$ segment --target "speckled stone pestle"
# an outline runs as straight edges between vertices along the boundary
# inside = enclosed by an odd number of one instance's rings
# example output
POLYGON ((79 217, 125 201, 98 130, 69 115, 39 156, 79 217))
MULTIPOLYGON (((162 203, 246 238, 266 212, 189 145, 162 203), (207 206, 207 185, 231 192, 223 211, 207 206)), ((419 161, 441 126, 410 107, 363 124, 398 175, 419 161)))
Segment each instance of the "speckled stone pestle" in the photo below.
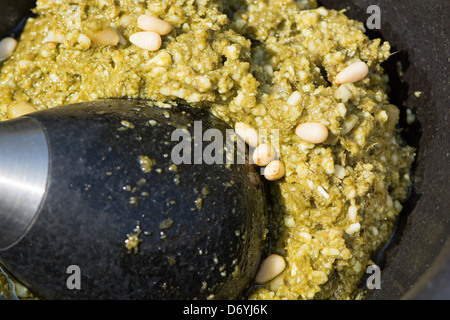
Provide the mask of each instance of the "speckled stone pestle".
MULTIPOLYGON (((0 262, 39 297, 49 299, 234 299, 243 298, 251 285, 266 246, 265 236, 268 226, 268 217, 263 183, 258 172, 248 163, 216 164, 174 164, 171 154, 180 141, 171 137, 178 128, 195 138, 194 121, 201 121, 201 134, 210 129, 219 129, 225 142, 227 125, 205 111, 180 104, 156 106, 151 101, 114 99, 58 107, 38 112, 0 124, 0 145, 6 157, 0 158, 0 247, 0 262)), ((203 151, 208 143, 203 143, 203 151)))

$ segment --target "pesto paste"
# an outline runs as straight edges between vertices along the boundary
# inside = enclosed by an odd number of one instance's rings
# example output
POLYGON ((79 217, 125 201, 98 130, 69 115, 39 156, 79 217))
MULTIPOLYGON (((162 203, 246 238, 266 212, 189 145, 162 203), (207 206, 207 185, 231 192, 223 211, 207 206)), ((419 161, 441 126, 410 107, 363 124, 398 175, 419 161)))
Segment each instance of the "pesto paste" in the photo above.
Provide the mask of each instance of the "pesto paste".
POLYGON ((0 121, 9 119, 7 106, 15 102, 27 102, 40 110, 66 104, 112 97, 147 98, 166 101, 180 99, 195 106, 208 109, 231 126, 240 120, 259 130, 278 130, 280 143, 277 152, 286 165, 286 176, 279 180, 268 182, 274 214, 271 251, 285 257, 286 269, 269 283, 256 287, 249 299, 353 299, 358 297, 358 283, 372 262, 371 257, 389 238, 410 186, 409 170, 414 156, 414 149, 403 144, 397 126, 399 109, 388 102, 388 78, 380 64, 391 56, 389 43, 366 37, 363 23, 348 19, 345 12, 316 7, 315 1, 274 0, 151 0, 147 1, 125 0, 37 0, 36 17, 29 19, 14 55, 1 65, 0 84, 0 121), (174 30, 163 37, 161 49, 154 52, 144 50, 127 41, 131 34, 138 32, 137 18, 144 14, 156 16, 172 25, 174 30), (309 121, 320 122, 326 126, 330 134, 324 143, 314 144, 301 140, 293 130, 300 123, 309 121), (351 62, 362 60, 369 66, 369 75, 361 81, 338 85, 334 80, 337 74, 351 62), (116 46, 96 41, 92 35, 111 27, 121 36, 116 46), (295 105, 288 105, 287 100, 295 90, 300 94, 295 105))

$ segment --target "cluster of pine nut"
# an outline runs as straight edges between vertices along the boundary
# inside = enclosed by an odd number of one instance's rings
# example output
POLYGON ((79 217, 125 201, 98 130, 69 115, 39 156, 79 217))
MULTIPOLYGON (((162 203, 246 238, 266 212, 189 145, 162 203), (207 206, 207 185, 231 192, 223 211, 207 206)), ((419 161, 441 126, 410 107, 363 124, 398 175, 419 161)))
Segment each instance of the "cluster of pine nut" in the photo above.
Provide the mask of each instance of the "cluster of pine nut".
POLYGON ((259 166, 264 167, 264 177, 268 180, 277 180, 281 178, 285 175, 285 166, 283 162, 276 159, 277 153, 271 143, 261 143, 261 139, 257 130, 248 124, 243 122, 236 122, 235 125, 235 133, 247 143, 250 147, 254 148, 252 156, 253 163, 259 166))
POLYGON ((138 32, 131 35, 129 39, 131 43, 143 49, 150 51, 156 51, 160 49, 162 42, 161 36, 169 34, 172 30, 172 26, 171 24, 156 17, 148 15, 141 15, 138 19, 138 27, 144 31, 138 32))
MULTIPOLYGON (((260 140, 258 132, 248 124, 243 122, 236 122, 235 127, 235 133, 239 136, 251 147, 255 148, 253 152, 253 162, 259 166, 265 167, 264 171, 264 175, 267 180, 277 180, 281 178, 285 175, 285 166, 283 162, 275 159, 277 153, 269 143, 260 144, 260 140)), ((304 141, 315 144, 323 143, 328 137, 328 129, 324 124, 317 122, 307 122, 298 124, 295 130, 295 134, 304 141)), ((338 85, 346 83, 352 83, 364 79, 368 74, 369 69, 366 63, 359 61, 349 65, 337 74, 335 81, 338 85)), ((297 104, 302 97, 298 91, 294 91, 287 100, 287 104, 293 106, 297 104)))

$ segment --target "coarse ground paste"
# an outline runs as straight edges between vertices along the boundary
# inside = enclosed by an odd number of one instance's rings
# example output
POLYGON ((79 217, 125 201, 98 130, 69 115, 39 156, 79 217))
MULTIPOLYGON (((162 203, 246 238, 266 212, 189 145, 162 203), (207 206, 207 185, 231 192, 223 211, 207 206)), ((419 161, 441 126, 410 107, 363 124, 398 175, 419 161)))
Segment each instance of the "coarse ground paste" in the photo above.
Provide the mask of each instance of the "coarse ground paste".
MULTIPOLYGON (((347 19, 345 12, 318 8, 315 1, 270 0, 147 0, 37 0, 36 17, 29 19, 14 55, 1 65, 0 86, 0 121, 9 119, 8 106, 15 102, 28 102, 39 110, 71 103, 114 97, 147 98, 166 101, 180 99, 198 107, 207 108, 231 126, 240 121, 278 135, 277 153, 286 166, 286 176, 280 180, 268 182, 274 214, 271 252, 285 257, 287 267, 279 276, 267 283, 256 287, 250 294, 249 299, 352 299, 361 297, 358 285, 373 255, 388 239, 411 184, 409 172, 414 156, 414 149, 404 145, 397 127, 399 109, 388 102, 388 79, 380 64, 391 56, 389 43, 366 37, 363 23, 347 19), (139 30, 136 19, 143 14, 154 15, 173 25, 173 30, 162 38, 162 48, 151 53, 132 44, 127 39, 139 30), (301 140, 295 133, 295 127, 302 122, 320 122, 328 128, 329 136, 325 142, 314 144, 301 140), (338 85, 334 79, 341 70, 355 61, 364 61, 369 67, 369 76, 357 82, 338 85), (95 34, 111 27, 121 36, 117 46, 96 41, 95 34), (295 92, 297 97, 292 105, 286 101, 295 92)), ((0 286, 6 291, 7 283, 3 277, 0 286)))

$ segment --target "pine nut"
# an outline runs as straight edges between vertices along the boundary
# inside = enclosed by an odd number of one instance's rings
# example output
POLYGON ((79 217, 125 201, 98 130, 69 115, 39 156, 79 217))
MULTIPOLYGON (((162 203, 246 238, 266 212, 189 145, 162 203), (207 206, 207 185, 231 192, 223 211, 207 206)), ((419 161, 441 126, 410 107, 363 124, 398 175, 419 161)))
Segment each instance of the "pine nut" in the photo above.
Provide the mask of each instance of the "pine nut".
POLYGON ((55 43, 63 43, 65 39, 64 35, 58 34, 53 31, 49 31, 46 38, 46 42, 55 43))
POLYGON ((25 287, 25 286, 18 282, 14 281, 15 292, 18 297, 21 298, 27 298, 29 293, 28 288, 25 287))
POLYGON ((269 285, 269 289, 272 291, 275 291, 282 286, 285 285, 284 279, 284 275, 281 275, 277 277, 270 281, 269 285))
POLYGON ((356 222, 348 226, 345 230, 346 233, 351 236, 360 231, 361 227, 360 223, 356 222))
POLYGON ((259 133, 252 127, 248 124, 243 122, 236 122, 235 125, 235 133, 242 139, 251 147, 255 147, 254 148, 258 146, 260 141, 259 133))
POLYGON ((7 107, 7 114, 9 118, 16 118, 36 111, 36 110, 33 105, 30 104, 26 102, 15 102, 7 107))
MULTIPOLYGON (((87 36, 83 34, 79 34, 78 38, 78 42, 82 47, 87 49, 88 48, 91 46, 91 39, 87 36)), ((56 47, 55 43, 51 42, 49 42, 48 45, 53 45, 56 49, 56 47)))
POLYGON ((285 176, 285 163, 279 160, 272 160, 264 169, 264 176, 267 180, 272 181, 280 179, 285 176))
POLYGON ((255 282, 259 284, 265 283, 273 279, 281 273, 285 269, 286 265, 284 258, 276 254, 272 254, 265 259, 261 264, 255 278, 255 282))
POLYGON ((146 31, 144 32, 139 32, 131 35, 129 39, 131 43, 143 49, 150 51, 156 51, 160 49, 162 42, 161 36, 158 33, 150 31, 146 31))
POLYGON ((296 106, 301 102, 302 98, 301 94, 298 91, 294 91, 289 97, 287 101, 287 104, 291 106, 296 106))
POLYGON ((346 171, 345 168, 339 165, 335 164, 334 167, 334 173, 335 175, 338 179, 342 180, 344 179, 346 175, 346 171))
POLYGON ((350 65, 345 68, 340 72, 338 74, 335 79, 336 83, 338 84, 349 83, 353 83, 357 81, 361 80, 367 76, 369 70, 367 64, 361 61, 359 61, 350 65))
POLYGON ((0 61, 3 61, 8 59, 14 52, 17 46, 17 40, 11 37, 4 37, 0 42, 0 61))
POLYGON ((301 138, 301 139, 311 143, 321 143, 325 141, 327 139, 328 135, 328 130, 323 124, 319 123, 309 122, 310 123, 306 123, 300 124, 296 127, 295 132, 297 136, 301 138))
POLYGON ((172 26, 171 24, 160 19, 156 17, 148 15, 142 15, 138 17, 138 27, 146 31, 152 31, 157 33, 160 35, 166 35, 172 31, 172 26))
POLYGON ((255 164, 259 166, 264 166, 268 165, 271 161, 275 159, 276 155, 276 151, 270 143, 265 143, 260 145, 254 150, 252 158, 255 164))
POLYGON ((117 46, 120 41, 120 38, 117 32, 111 27, 108 27, 105 29, 95 33, 93 37, 92 41, 98 44, 106 46, 117 46))

